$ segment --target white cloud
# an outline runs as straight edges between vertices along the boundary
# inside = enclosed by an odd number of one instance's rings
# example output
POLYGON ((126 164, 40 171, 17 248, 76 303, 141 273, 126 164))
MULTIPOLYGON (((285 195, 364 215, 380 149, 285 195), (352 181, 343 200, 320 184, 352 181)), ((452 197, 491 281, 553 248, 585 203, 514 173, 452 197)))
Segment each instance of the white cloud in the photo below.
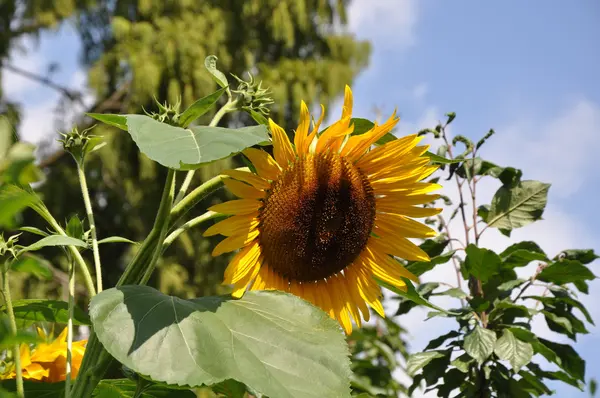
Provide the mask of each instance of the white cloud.
POLYGON ((365 0, 354 0, 349 7, 349 25, 350 29, 361 37, 369 39, 393 37, 393 40, 386 40, 378 41, 378 44, 393 46, 396 51, 400 47, 409 47, 415 44, 416 40, 415 35, 415 30, 418 18, 418 9, 416 0, 379 0, 375 1, 365 0))
MULTIPOLYGON (((4 92, 4 96, 8 98, 21 97, 29 91, 39 85, 31 79, 3 67, 2 72, 2 87, 4 92)), ((39 75, 43 75, 42 68, 43 64, 42 59, 39 53, 32 53, 30 45, 24 44, 22 51, 12 50, 8 62, 8 63, 23 70, 39 75)))
POLYGON ((600 106, 586 99, 580 99, 550 119, 531 117, 497 129, 498 133, 493 139, 493 144, 489 145, 491 158, 523 169, 528 177, 553 183, 552 194, 565 198, 573 195, 581 189, 584 181, 597 171, 595 167, 597 154, 600 150, 600 142, 597 138, 600 130, 600 106))
POLYGON ((411 95, 413 99, 419 102, 423 101, 429 92, 429 87, 427 83, 420 83, 413 88, 412 91, 411 95))

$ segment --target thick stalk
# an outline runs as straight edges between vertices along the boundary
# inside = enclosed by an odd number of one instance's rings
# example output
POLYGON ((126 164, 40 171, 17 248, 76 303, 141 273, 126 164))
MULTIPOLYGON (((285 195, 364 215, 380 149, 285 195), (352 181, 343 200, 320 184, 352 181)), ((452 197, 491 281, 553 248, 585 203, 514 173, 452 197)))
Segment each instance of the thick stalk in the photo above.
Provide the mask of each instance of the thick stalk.
POLYGON ((69 289, 68 310, 67 337, 67 358, 66 369, 65 392, 65 398, 71 398, 71 385, 72 363, 72 353, 73 331, 74 306, 75 284, 75 268, 73 262, 69 260, 69 289))
MULTIPOLYGON (((230 99, 224 106, 218 110, 209 124, 210 127, 215 127, 226 113, 231 112, 237 109, 238 101, 230 99)), ((195 174, 195 170, 188 171, 184 180, 179 190, 174 202, 176 204, 182 200, 190 185, 195 174)))
MULTIPOLYGON (((8 262, 3 266, 5 267, 2 274, 3 280, 3 293, 5 298, 8 316, 9 318, 11 331, 13 335, 17 335, 17 327, 11 298, 8 274, 8 262)), ((22 370, 20 356, 20 347, 18 343, 13 345, 13 357, 15 366, 17 394, 19 398, 24 398, 24 390, 22 374, 22 370)))
POLYGON ((170 188, 163 191, 163 196, 161 200, 161 204, 155 224, 154 228, 159 230, 157 243, 155 246, 152 257, 139 283, 144 286, 150 278, 163 251, 163 244, 168 230, 170 213, 173 205, 175 180, 175 171, 170 169, 169 170, 169 175, 167 178, 167 185, 170 188))
POLYGON ((77 168, 82 194, 90 228, 90 232, 92 241, 92 247, 95 269, 96 274, 97 292, 98 293, 102 291, 102 283, 101 264, 97 234, 91 202, 84 170, 83 162, 77 162, 77 168))
MULTIPOLYGON (((153 256, 148 263, 149 254, 153 253, 157 243, 161 241, 161 234, 165 235, 169 224, 169 218, 174 195, 175 171, 169 168, 158 212, 153 228, 147 237, 133 260, 129 265, 117 285, 138 284, 146 273, 147 268, 154 268, 154 262, 158 259, 153 256)), ((78 376, 73 387, 72 396, 79 398, 90 398, 95 388, 110 367, 113 359, 103 347, 92 329, 78 376)))

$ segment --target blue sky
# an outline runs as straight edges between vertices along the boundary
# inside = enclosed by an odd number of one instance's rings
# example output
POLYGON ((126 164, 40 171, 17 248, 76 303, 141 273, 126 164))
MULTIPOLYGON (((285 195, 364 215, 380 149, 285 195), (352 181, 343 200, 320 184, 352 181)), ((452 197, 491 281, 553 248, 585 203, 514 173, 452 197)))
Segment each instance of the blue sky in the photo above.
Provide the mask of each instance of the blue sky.
MULTIPOLYGON (((600 217, 593 197, 600 194, 600 179, 595 159, 600 150, 599 130, 600 126, 600 56, 598 41, 600 37, 600 2, 593 0, 566 1, 560 0, 507 0, 500 2, 429 0, 355 0, 350 9, 350 30, 373 43, 374 51, 370 66, 353 83, 356 116, 373 117, 375 105, 388 114, 397 106, 402 118, 400 132, 411 133, 422 127, 433 127, 447 112, 454 111, 458 116, 451 129, 451 134, 461 134, 477 139, 492 127, 498 132, 483 151, 483 156, 499 164, 522 168, 526 179, 537 179, 553 184, 543 221, 514 232, 512 241, 492 231, 484 238, 483 245, 500 250, 516 240, 536 240, 552 256, 567 248, 594 248, 600 253, 600 217)), ((15 62, 24 68, 43 73, 43 64, 49 61, 58 61, 62 67, 54 79, 75 88, 85 83, 85 75, 77 66, 79 46, 74 32, 67 28, 56 34, 43 35, 39 47, 33 48, 26 56, 15 54, 15 62)), ((50 90, 7 73, 3 83, 9 95, 24 103, 26 118, 22 129, 27 139, 36 140, 52 131, 52 126, 40 126, 38 121, 49 115, 57 96, 50 90)), ((587 360, 587 376, 600 378, 600 333, 592 326, 590 335, 580 338, 575 347, 587 360)), ((413 349, 423 348, 439 327, 449 327, 437 321, 423 322, 424 310, 403 319, 411 332, 413 349)), ((491 182, 482 184, 479 193, 481 203, 488 203, 498 186, 491 182)), ((600 302, 600 282, 595 280, 591 285, 592 294, 581 299, 588 304, 600 302)), ((560 387, 555 397, 585 397, 589 395, 568 387, 560 387)), ((453 270, 448 266, 436 270, 424 279, 453 278, 453 270)), ((445 186, 445 194, 456 197, 456 187, 445 186)), ((600 321, 600 308, 596 303, 592 309, 596 319, 600 321)), ((541 333, 549 333, 542 322, 535 325, 541 333)), ((529 267, 523 271, 527 277, 533 270, 529 267)), ((592 265, 596 275, 600 262, 592 265)))

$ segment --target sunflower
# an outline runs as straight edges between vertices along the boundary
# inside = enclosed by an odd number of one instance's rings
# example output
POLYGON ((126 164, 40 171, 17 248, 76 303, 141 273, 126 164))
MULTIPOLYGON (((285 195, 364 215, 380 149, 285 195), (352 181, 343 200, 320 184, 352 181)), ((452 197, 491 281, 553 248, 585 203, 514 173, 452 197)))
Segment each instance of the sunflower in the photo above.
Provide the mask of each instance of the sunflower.
MULTIPOLYGON (((45 382, 53 382, 64 381, 66 377, 67 351, 67 328, 66 327, 57 338, 49 343, 46 342, 38 344, 31 352, 29 345, 23 343, 20 347, 20 357, 22 369, 23 379, 40 381, 45 382)), ((73 379, 77 376, 85 351, 86 339, 72 343, 72 348, 71 375, 73 379)), ((14 379, 16 376, 14 365, 4 374, 0 375, 0 379, 14 379)), ((42 329, 38 328, 38 334, 41 340, 48 341, 48 337, 42 329)))
POLYGON ((420 207, 440 197, 428 194, 441 186, 421 181, 437 169, 424 154, 429 146, 416 146, 422 138, 414 135, 394 140, 370 150, 371 146, 391 130, 399 120, 394 113, 386 122, 360 135, 352 135, 354 127, 351 121, 353 99, 351 89, 346 85, 342 118, 317 135, 325 111, 310 131, 310 116, 306 104, 302 101, 299 127, 296 131, 293 146, 282 128, 270 119, 274 158, 264 151, 252 147, 242 152, 252 163, 257 173, 234 170, 225 171, 225 185, 238 199, 212 206, 209 210, 232 216, 206 229, 204 236, 220 234, 226 236, 214 249, 213 256, 238 250, 226 269, 223 284, 234 284, 233 297, 241 297, 246 290, 266 290, 273 289, 290 292, 318 306, 339 322, 349 335, 352 330, 351 318, 360 327, 362 318, 368 322, 370 315, 367 304, 382 316, 381 291, 374 277, 400 289, 407 289, 403 277, 417 281, 417 277, 405 269, 393 256, 416 261, 429 261, 428 255, 406 238, 423 238, 435 236, 434 230, 412 219, 437 215, 442 209, 420 207))

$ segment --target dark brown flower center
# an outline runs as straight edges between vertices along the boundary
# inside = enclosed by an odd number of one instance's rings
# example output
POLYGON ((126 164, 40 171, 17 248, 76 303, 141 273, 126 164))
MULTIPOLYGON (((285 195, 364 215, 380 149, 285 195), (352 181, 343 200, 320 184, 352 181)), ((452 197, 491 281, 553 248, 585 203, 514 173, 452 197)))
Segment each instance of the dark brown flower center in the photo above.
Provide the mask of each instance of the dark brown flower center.
POLYGON ((342 270, 353 262, 366 245, 375 220, 375 201, 373 191, 367 179, 357 168, 336 153, 330 153, 325 155, 311 155, 299 160, 284 172, 268 193, 260 213, 260 243, 262 247, 265 263, 281 275, 291 280, 300 281, 314 281, 326 278, 342 270))

